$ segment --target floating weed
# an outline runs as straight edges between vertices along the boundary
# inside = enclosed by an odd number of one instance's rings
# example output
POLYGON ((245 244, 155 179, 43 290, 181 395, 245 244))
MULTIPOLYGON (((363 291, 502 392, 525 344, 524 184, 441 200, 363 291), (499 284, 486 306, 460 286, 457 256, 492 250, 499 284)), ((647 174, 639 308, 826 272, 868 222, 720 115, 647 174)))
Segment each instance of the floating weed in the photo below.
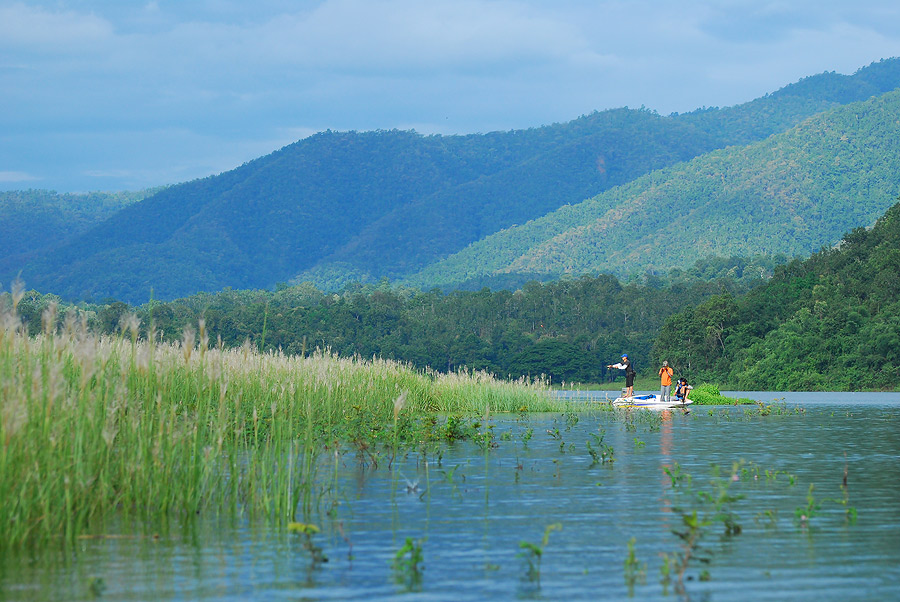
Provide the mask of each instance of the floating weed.
POLYGON ((759 513, 755 517, 755 521, 758 523, 763 523, 768 528, 773 528, 777 526, 777 510, 772 509, 768 509, 759 513))
POLYGON ((321 529, 313 524, 296 522, 292 522, 287 525, 288 532, 301 536, 302 546, 310 555, 312 568, 313 566, 329 561, 322 548, 313 542, 313 536, 319 533, 321 529))
POLYGON ((577 425, 580 420, 579 415, 571 409, 568 409, 563 415, 566 427, 565 428, 566 431, 570 431, 573 427, 577 425))
POLYGON ((635 448, 640 449, 645 447, 645 442, 641 440, 637 437, 634 437, 634 442, 635 448))
POLYGON ((105 581, 102 577, 92 577, 88 584, 88 591, 92 597, 101 597, 107 588, 105 581))
POLYGON ((843 507, 846 520, 848 524, 854 524, 857 519, 857 511, 855 507, 849 505, 848 469, 846 457, 846 451, 845 453, 845 463, 842 481, 840 487, 842 494, 841 499, 829 499, 829 501, 836 503, 843 507))

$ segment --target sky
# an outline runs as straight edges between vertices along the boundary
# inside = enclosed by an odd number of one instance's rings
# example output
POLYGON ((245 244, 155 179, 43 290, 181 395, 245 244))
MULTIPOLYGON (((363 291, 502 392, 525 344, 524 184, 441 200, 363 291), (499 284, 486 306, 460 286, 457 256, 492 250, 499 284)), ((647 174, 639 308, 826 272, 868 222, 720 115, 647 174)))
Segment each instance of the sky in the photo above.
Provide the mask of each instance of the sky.
POLYGON ((219 174, 321 130, 413 129, 423 134, 463 134, 534 127, 568 121, 597 110, 643 106, 663 114, 744 103, 807 76, 827 71, 849 74, 879 59, 900 56, 900 3, 895 0, 614 0, 149 0, 0 0, 0 190, 49 189, 61 192, 136 190, 219 174))

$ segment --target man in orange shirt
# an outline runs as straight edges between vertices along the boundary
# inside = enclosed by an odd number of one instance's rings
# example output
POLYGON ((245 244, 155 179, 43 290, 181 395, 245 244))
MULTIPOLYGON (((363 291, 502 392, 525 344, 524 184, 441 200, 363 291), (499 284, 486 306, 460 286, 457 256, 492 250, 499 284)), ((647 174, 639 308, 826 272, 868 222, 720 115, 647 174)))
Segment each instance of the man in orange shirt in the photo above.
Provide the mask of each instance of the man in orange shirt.
POLYGON ((662 366, 658 373, 661 378, 661 391, 659 400, 662 402, 669 402, 671 398, 671 388, 673 369, 669 367, 667 361, 663 361, 662 366))

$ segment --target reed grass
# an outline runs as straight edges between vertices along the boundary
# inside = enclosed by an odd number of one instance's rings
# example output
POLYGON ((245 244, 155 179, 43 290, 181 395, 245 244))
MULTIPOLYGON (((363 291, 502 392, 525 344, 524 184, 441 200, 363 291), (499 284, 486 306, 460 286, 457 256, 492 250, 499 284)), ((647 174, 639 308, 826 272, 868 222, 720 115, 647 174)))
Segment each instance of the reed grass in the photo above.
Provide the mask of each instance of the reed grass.
POLYGON ((482 372, 441 373, 417 371, 401 363, 379 359, 343 358, 322 350, 305 357, 259 352, 248 343, 239 349, 210 348, 202 320, 197 331, 188 328, 181 343, 158 343, 150 327, 150 340, 140 339, 137 318, 125 317, 120 336, 98 336, 70 312, 59 329, 54 307, 48 308, 42 333, 28 336, 17 315, 15 290, 0 315, 0 517, 0 546, 57 540, 71 541, 113 516, 143 524, 166 518, 209 512, 271 517, 286 523, 310 512, 315 502, 317 456, 325 442, 358 439, 393 428, 396 447, 398 424, 409 425, 436 414, 487 416, 490 412, 558 411, 567 404, 549 396, 544 382, 501 382, 482 372))

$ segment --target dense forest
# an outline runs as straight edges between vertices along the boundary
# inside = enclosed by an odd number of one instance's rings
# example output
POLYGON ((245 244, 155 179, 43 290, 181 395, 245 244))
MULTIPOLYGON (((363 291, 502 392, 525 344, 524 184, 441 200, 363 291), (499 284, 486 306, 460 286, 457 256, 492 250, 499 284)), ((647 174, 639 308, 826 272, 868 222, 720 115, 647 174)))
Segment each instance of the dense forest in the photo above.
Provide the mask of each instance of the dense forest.
MULTIPOLYGON (((850 76, 827 73, 813 76, 743 105, 661 117, 648 109, 619 109, 594 113, 569 122, 524 130, 460 136, 422 136, 413 132, 323 132, 220 175, 168 187, 86 229, 65 236, 28 239, 28 251, 11 257, 0 251, 0 280, 8 282, 19 273, 32 286, 75 300, 115 298, 137 304, 149 300, 151 288, 158 300, 225 288, 273 288, 278 283, 311 281, 324 290, 338 290, 352 281, 376 283, 382 278, 402 278, 491 234, 644 177, 657 184, 660 171, 716 149, 751 143, 785 130, 826 109, 893 90, 900 82, 900 61, 893 59, 871 65, 850 76)), ((546 268, 522 263, 513 277, 477 270, 463 276, 495 284, 520 285, 525 278, 546 273, 546 268)), ((686 252, 692 260, 703 255, 753 255, 756 251, 718 245, 704 253, 686 252)), ((705 193, 716 195, 725 172, 714 172, 705 193)), ((815 158, 816 169, 830 169, 832 154, 815 158)), ((574 265, 569 272, 576 277, 586 270, 574 265)), ((839 231, 865 222, 845 222, 839 231)), ((805 208, 795 206, 802 220, 805 208)), ((816 181, 818 171, 807 172, 816 181)))
POLYGON ((521 226, 496 233, 404 280, 407 284, 424 288, 435 286, 451 287, 472 279, 523 274, 550 279, 570 274, 607 272, 621 276, 687 265, 697 257, 780 253, 805 256, 837 241, 849 228, 871 225, 894 201, 900 189, 900 155, 896 151, 900 142, 900 90, 820 113, 788 131, 747 146, 714 151, 690 161, 651 173, 576 205, 568 206, 521 226))
POLYGON ((79 194, 68 193, 62 194, 44 190, 0 191, 0 239, 3 243, 0 253, 0 272, 13 270, 21 267, 23 261, 41 249, 57 244, 85 231, 110 217, 122 209, 158 192, 161 188, 140 191, 109 193, 98 192, 79 194))
POLYGON ((681 370, 699 379, 728 383, 746 390, 857 390, 871 388, 897 389, 900 384, 900 204, 895 205, 869 230, 858 228, 847 234, 836 248, 824 249, 804 261, 796 260, 776 269, 773 279, 743 296, 727 294, 714 296, 669 318, 661 330, 653 355, 667 358, 681 370))
MULTIPOLYGON (((250 344, 263 350, 302 354, 321 347, 345 356, 381 356, 439 370, 482 369, 504 377, 547 375, 554 382, 602 382, 619 376, 604 367, 624 352, 633 358, 640 373, 651 376, 666 358, 680 376, 746 390, 826 390, 897 389, 900 378, 900 202, 868 229, 854 228, 833 248, 824 248, 807 259, 766 258, 702 260, 688 270, 673 270, 664 277, 648 276, 624 283, 610 275, 588 276, 545 283, 530 282, 515 291, 422 291, 388 285, 350 285, 339 293, 323 292, 309 283, 266 290, 225 290, 215 294, 201 293, 170 302, 153 301, 136 307, 117 300, 97 305, 60 303, 58 295, 24 292, 17 308, 29 331, 38 332, 50 306, 60 304, 56 313, 61 327, 77 316, 101 331, 125 335, 132 315, 140 321, 143 337, 152 325, 156 336, 169 340, 206 338, 209 344, 235 346, 250 344)), ((10 293, 0 294, 0 305, 10 305, 10 293)))
MULTIPOLYGON (((258 348, 298 354, 325 347, 344 356, 382 357, 406 361, 419 368, 431 367, 438 370, 483 369, 504 377, 548 375, 554 382, 597 382, 619 374, 608 374, 604 366, 626 351, 641 368, 648 369, 654 339, 668 317, 725 291, 735 296, 763 282, 785 258, 736 258, 700 261, 689 270, 623 284, 611 276, 590 277, 546 283, 530 282, 517 291, 427 292, 381 285, 348 285, 341 293, 324 293, 308 283, 275 290, 226 290, 213 294, 203 293, 170 302, 150 302, 134 308, 118 300, 98 305, 62 305, 57 314, 62 325, 77 309, 95 329, 108 333, 122 333, 132 313, 141 321, 144 337, 152 321, 156 334, 168 340, 181 340, 186 326, 199 334, 201 317, 204 332, 212 343, 238 347, 248 341, 258 348)), ((60 297, 28 291, 17 307, 31 332, 40 331, 45 310, 60 297)))

